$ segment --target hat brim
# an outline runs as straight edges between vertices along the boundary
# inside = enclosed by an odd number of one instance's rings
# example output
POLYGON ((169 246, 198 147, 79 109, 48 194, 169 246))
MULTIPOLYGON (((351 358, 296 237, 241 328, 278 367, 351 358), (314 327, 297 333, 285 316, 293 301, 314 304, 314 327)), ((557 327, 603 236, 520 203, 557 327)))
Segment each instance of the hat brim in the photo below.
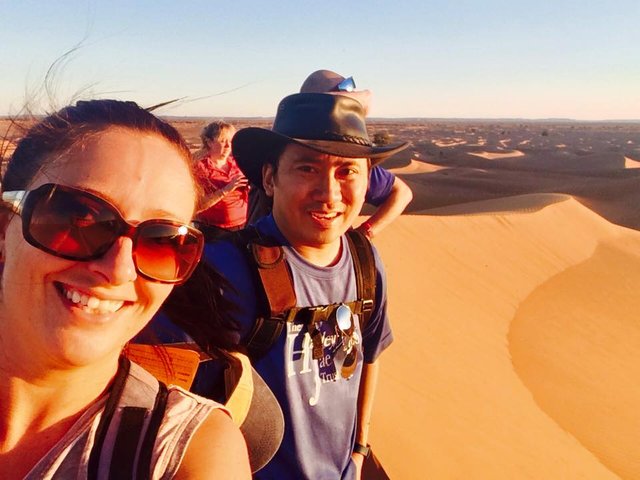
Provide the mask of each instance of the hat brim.
POLYGON ((270 130, 256 127, 250 127, 237 131, 232 140, 233 155, 243 173, 256 186, 262 188, 262 168, 268 156, 268 152, 281 151, 287 144, 296 144, 304 146, 318 152, 345 158, 369 158, 372 166, 377 165, 389 157, 405 149, 409 146, 408 142, 393 145, 375 146, 364 145, 343 141, 302 139, 289 137, 270 130))
POLYGON ((239 427, 245 439, 252 473, 256 472, 266 465, 273 457, 279 448, 284 434, 284 417, 280 406, 274 394, 262 378, 252 366, 247 356, 237 352, 218 350, 217 354, 229 361, 229 367, 225 373, 225 382, 227 390, 227 399, 225 404, 232 414, 234 421, 239 427))
POLYGON ((240 427, 247 443, 252 473, 256 472, 266 465, 273 457, 280 446, 284 433, 284 417, 278 402, 271 390, 266 384, 260 375, 252 368, 253 393, 248 413, 240 427))

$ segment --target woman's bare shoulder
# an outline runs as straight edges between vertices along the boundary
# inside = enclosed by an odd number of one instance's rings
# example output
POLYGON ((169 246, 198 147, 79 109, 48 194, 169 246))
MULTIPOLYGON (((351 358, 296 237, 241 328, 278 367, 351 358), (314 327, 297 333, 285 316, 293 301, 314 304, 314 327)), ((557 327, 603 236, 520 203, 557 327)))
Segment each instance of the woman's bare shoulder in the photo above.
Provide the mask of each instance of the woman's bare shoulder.
POLYGON ((221 478, 230 479, 250 479, 251 475, 246 444, 241 432, 224 410, 216 409, 211 411, 207 417, 196 431, 190 441, 181 464, 176 475, 176 480, 221 478))

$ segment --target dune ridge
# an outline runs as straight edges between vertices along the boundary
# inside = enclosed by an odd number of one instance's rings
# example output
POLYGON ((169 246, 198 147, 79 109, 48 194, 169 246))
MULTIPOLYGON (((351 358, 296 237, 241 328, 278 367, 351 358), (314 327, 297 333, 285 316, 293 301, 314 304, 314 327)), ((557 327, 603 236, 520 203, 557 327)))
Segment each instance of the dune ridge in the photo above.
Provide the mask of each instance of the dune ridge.
POLYGON ((469 215, 499 214, 535 212, 555 203, 576 200, 573 196, 565 194, 546 193, 536 194, 519 195, 457 204, 438 208, 426 209, 418 213, 437 216, 460 215, 471 216, 469 215))
POLYGON ((498 160, 517 157, 522 157, 526 155, 520 150, 508 150, 510 151, 489 152, 487 151, 469 152, 469 154, 490 160, 498 160))
MULTIPOLYGON (((556 344, 540 350, 554 361, 543 363, 527 339, 545 338, 540 325, 552 307, 536 298, 545 285, 579 268, 581 281, 608 294, 598 312, 605 315, 601 323, 621 316, 629 290, 611 281, 630 269, 640 270, 640 232, 611 224, 568 195, 533 195, 457 207, 450 210, 401 218, 374 240, 385 262, 389 283, 389 306, 396 342, 383 357, 380 386, 372 424, 371 441, 392 478, 595 478, 634 478, 637 449, 628 434, 637 423, 615 435, 604 428, 602 415, 591 425, 587 420, 600 404, 607 412, 627 406, 595 393, 584 400, 593 408, 552 408, 555 397, 542 387, 549 374, 563 387, 561 394, 574 399, 595 383, 572 383, 558 373, 565 365, 590 365, 602 357, 584 350, 579 362, 567 363, 562 347, 571 338, 560 328, 556 344), (611 275, 601 277, 604 260, 611 275), (613 254, 601 254, 613 245, 613 254)), ((610 352, 630 320, 628 311, 616 335, 585 327, 591 334, 582 346, 610 352)), ((583 298, 568 288, 560 312, 573 323, 581 323, 580 310, 572 306, 583 298)), ((625 369, 609 383, 622 390, 625 369)), ((629 340, 628 348, 637 354, 640 343, 629 340)), ((634 392, 624 396, 625 402, 637 400, 634 392)), ((584 373, 576 367, 575 375, 584 373)))
POLYGON ((439 165, 423 161, 418 161, 412 158, 407 166, 394 168, 389 169, 390 172, 397 175, 408 175, 422 173, 429 173, 447 168, 446 166, 439 165))
POLYGON ((640 385, 630 379, 640 376, 640 326, 637 321, 640 304, 636 289, 640 278, 638 268, 638 242, 626 244, 618 240, 603 241, 589 258, 559 273, 540 285, 520 304, 509 333, 509 348, 516 372, 532 393, 537 404, 561 426, 575 437, 613 471, 623 478, 640 478, 640 447, 637 441, 640 423, 640 385), (632 267, 623 272, 613 267, 625 265, 632 267))
POLYGON ((624 166, 626 167, 624 168, 640 168, 640 161, 635 160, 627 156, 624 157, 625 162, 624 166))

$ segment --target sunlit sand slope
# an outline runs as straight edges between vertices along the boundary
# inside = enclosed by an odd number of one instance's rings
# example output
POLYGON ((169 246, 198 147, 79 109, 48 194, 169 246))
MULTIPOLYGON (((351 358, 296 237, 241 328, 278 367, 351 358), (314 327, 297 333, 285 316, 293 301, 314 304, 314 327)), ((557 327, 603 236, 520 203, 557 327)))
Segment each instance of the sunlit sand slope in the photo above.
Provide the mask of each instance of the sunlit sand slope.
POLYGON ((386 264, 389 281, 389 304, 396 340, 382 358, 382 371, 370 441, 393 478, 520 479, 639 478, 640 389, 637 381, 640 371, 640 327, 636 317, 640 306, 635 289, 640 283, 640 232, 613 225, 569 196, 544 194, 499 199, 438 210, 435 215, 403 216, 375 240, 386 264))

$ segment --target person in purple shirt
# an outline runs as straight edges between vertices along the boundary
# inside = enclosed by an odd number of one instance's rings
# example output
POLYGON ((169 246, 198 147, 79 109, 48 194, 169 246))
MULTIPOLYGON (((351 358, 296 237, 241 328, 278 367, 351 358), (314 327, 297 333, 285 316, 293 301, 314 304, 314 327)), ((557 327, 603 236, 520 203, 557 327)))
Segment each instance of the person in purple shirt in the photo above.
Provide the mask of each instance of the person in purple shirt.
MULTIPOLYGON (((370 177, 365 202, 377 208, 375 212, 363 223, 358 228, 371 240, 402 213, 413 198, 413 193, 405 182, 380 166, 373 166, 370 171, 370 177)), ((366 116, 369 109, 372 93, 368 90, 357 90, 352 77, 346 78, 334 72, 327 70, 318 70, 309 75, 301 86, 300 93, 327 93, 347 96, 356 100, 362 104, 366 116)), ((270 209, 270 200, 264 194, 262 189, 253 187, 249 194, 248 219, 249 224, 255 223, 261 217, 269 213, 270 209)))
MULTIPOLYGON (((406 148, 408 144, 377 146, 369 142, 363 105, 349 96, 317 93, 302 93, 288 96, 280 102, 272 130, 247 128, 238 131, 232 142, 233 154, 246 177, 255 185, 259 185, 273 201, 272 213, 255 224, 259 237, 281 245, 294 288, 297 307, 347 304, 357 299, 356 273, 345 233, 353 226, 365 201, 370 169, 386 158, 406 148)), ((386 308, 386 282, 382 264, 374 249, 376 276, 376 293, 373 312, 361 331, 358 315, 351 313, 349 318, 351 335, 347 335, 335 314, 310 324, 297 317, 287 322, 282 333, 264 355, 254 360, 254 366, 273 391, 282 408, 285 420, 285 432, 282 444, 272 461, 256 474, 256 478, 301 479, 359 479, 366 452, 369 426, 380 356, 393 340, 386 308), (346 370, 345 354, 355 348, 355 367, 353 371, 346 370), (318 345, 312 339, 319 331, 322 340, 318 345)), ((241 344, 249 337, 260 310, 260 286, 243 247, 229 238, 205 246, 205 260, 229 282, 230 286, 223 289, 223 296, 235 305, 233 318, 239 325, 238 335, 241 344)))
POLYGON ((204 294, 201 281, 189 282, 175 290, 194 300, 197 307, 211 310, 194 315, 179 309, 172 314, 187 316, 200 325, 206 341, 219 342, 221 335, 240 348, 248 344, 258 317, 263 315, 265 303, 263 285, 258 278, 255 265, 242 241, 242 235, 251 231, 263 241, 281 247, 295 293, 295 308, 326 306, 324 317, 288 316, 279 335, 266 351, 252 357, 253 366, 274 393, 283 411, 285 428, 282 444, 271 461, 254 475, 259 479, 336 479, 359 480, 368 449, 368 434, 381 354, 393 341, 386 305, 386 279, 382 263, 373 246, 375 293, 371 315, 361 326, 357 308, 346 307, 358 303, 357 279, 371 279, 367 276, 358 277, 346 234, 357 219, 365 200, 370 170, 388 157, 406 148, 408 144, 376 146, 368 138, 363 105, 349 96, 315 93, 302 93, 288 96, 280 102, 272 129, 246 128, 238 131, 232 140, 233 155, 245 176, 272 198, 272 212, 244 231, 231 233, 206 244, 202 267, 213 275, 223 277, 215 291, 204 294), (221 310, 230 322, 216 324, 212 318, 221 310), (347 311, 339 321, 337 310, 347 311))

